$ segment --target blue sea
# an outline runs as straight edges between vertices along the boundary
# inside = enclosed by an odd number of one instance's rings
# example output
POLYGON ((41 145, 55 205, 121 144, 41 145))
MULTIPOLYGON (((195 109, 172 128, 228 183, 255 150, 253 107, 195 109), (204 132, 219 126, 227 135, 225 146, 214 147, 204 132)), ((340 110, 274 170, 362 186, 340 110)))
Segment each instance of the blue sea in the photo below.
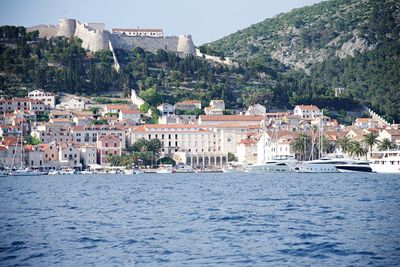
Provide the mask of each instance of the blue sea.
POLYGON ((154 174, 124 175, 78 175, 0 178, 0 266, 8 266, 215 266, 389 266, 400 265, 400 176, 362 173, 320 174, 220 174, 154 174))

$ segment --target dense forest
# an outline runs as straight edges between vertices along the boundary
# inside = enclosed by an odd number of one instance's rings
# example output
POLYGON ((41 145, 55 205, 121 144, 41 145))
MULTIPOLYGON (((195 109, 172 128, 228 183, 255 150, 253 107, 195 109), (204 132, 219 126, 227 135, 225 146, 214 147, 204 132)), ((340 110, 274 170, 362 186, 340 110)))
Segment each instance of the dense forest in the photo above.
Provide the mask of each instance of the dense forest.
POLYGON ((322 108, 344 114, 345 110, 360 109, 364 104, 381 113, 390 121, 400 119, 400 53, 399 6, 393 1, 336 0, 294 10, 254 25, 213 43, 199 47, 202 52, 223 57, 231 57, 238 63, 233 66, 222 65, 189 55, 182 55, 163 50, 152 53, 137 47, 130 50, 115 50, 121 69, 115 71, 113 58, 110 51, 89 52, 81 48, 81 40, 61 38, 40 39, 35 32, 29 33, 22 27, 6 26, 0 27, 0 96, 24 96, 31 88, 40 88, 57 93, 63 92, 93 96, 103 96, 109 94, 121 94, 128 96, 132 87, 152 107, 162 102, 172 103, 187 99, 200 99, 206 106, 211 99, 225 99, 227 109, 242 109, 256 102, 265 105, 269 111, 288 109, 299 103, 315 104, 322 108), (335 87, 342 87, 346 89, 340 97, 333 96, 335 87))

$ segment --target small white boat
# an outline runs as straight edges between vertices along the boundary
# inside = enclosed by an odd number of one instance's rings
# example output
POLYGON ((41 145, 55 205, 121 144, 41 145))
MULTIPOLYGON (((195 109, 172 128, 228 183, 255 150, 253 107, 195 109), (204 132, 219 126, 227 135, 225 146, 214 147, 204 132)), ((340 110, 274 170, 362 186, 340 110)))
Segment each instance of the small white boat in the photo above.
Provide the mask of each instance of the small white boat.
POLYGON ((372 169, 372 171, 379 173, 400 173, 400 149, 396 149, 398 150, 392 150, 373 152, 370 153, 370 158, 371 162, 370 165, 372 169))
POLYGON ((60 171, 56 170, 50 170, 48 173, 48 175, 59 175, 60 173, 60 171))
POLYGON ((75 174, 75 170, 71 168, 66 168, 68 169, 62 169, 60 172, 61 175, 70 175, 75 174))
POLYGON ((171 167, 164 167, 162 166, 154 172, 161 174, 173 173, 174 171, 175 170, 171 167))
POLYGON ((18 170, 14 170, 9 173, 10 176, 35 176, 46 175, 47 173, 36 170, 24 169, 16 169, 18 170))
POLYGON ((7 172, 6 172, 2 170, 0 170, 0 177, 4 177, 8 175, 7 172))
POLYGON ((79 174, 93 174, 93 172, 92 171, 84 170, 85 171, 80 171, 79 174))
POLYGON ((235 173, 242 172, 243 170, 242 166, 241 165, 233 164, 229 164, 229 166, 227 167, 223 167, 222 170, 223 173, 235 173))

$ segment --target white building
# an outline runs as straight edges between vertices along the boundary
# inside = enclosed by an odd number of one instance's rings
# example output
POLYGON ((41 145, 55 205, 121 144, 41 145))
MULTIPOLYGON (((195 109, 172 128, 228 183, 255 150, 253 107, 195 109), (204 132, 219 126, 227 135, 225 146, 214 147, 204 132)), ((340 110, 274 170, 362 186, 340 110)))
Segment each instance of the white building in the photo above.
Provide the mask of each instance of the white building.
POLYGON ((159 117, 158 124, 196 124, 197 122, 197 120, 196 115, 164 115, 159 117))
POLYGON ((127 110, 131 108, 131 106, 127 104, 109 104, 105 105, 101 114, 103 116, 105 116, 107 114, 115 114, 119 115, 119 112, 122 110, 127 110))
POLYGON ((262 164, 269 160, 272 160, 276 158, 289 157, 295 156, 291 148, 291 144, 294 140, 299 134, 299 132, 296 132, 284 130, 279 131, 278 129, 273 131, 265 131, 261 136, 257 144, 257 163, 262 164))
POLYGON ((131 135, 130 139, 132 143, 141 138, 145 138, 147 140, 158 139, 162 142, 161 156, 163 157, 167 156, 175 159, 179 162, 183 162, 194 167, 201 167, 226 165, 227 161, 227 153, 218 150, 218 139, 217 134, 214 130, 207 127, 197 125, 177 124, 162 125, 146 124, 137 127, 131 130, 130 135, 131 135))
POLYGON ((43 91, 44 90, 33 90, 28 93, 28 97, 31 99, 39 100, 45 102, 43 103, 47 105, 51 108, 54 108, 55 106, 55 95, 51 93, 43 91))
POLYGON ((175 111, 174 105, 172 105, 168 103, 165 103, 161 104, 157 106, 157 110, 159 110, 160 111, 162 115, 173 115, 175 111))
POLYGON ((134 89, 132 89, 131 92, 131 99, 132 103, 138 107, 140 110, 140 108, 145 102, 144 100, 137 95, 134 89))
POLYGON ((371 118, 357 118, 355 121, 354 126, 363 129, 376 128, 380 126, 381 126, 378 120, 371 118))
POLYGON ((85 109, 86 103, 86 102, 83 98, 75 96, 70 96, 66 98, 60 104, 56 105, 56 108, 63 109, 72 110, 76 110, 76 109, 80 110, 85 109))
POLYGON ((257 141, 249 138, 250 139, 245 139, 241 141, 237 147, 237 151, 236 153, 238 160, 239 163, 244 164, 253 164, 257 162, 257 141))
POLYGON ((248 115, 265 115, 266 113, 266 107, 262 106, 264 105, 256 104, 252 104, 254 105, 249 106, 245 114, 248 115))
POLYGON ((224 100, 211 100, 210 103, 209 107, 204 108, 205 114, 208 115, 223 115, 223 111, 225 110, 225 105, 224 100))
POLYGON ((97 150, 96 145, 92 144, 85 144, 78 147, 78 148, 80 152, 80 156, 82 165, 85 167, 92 165, 97 164, 97 150))
POLYGON ((80 158, 80 152, 73 143, 63 143, 59 145, 58 150, 58 158, 60 165, 61 168, 66 167, 77 169, 82 169, 82 166, 80 158))
POLYGON ((119 115, 118 120, 123 121, 123 120, 127 120, 133 123, 133 124, 137 124, 139 123, 141 118, 141 114, 140 110, 136 109, 122 109, 119 111, 119 115))
POLYGON ((315 119, 321 115, 321 111, 320 110, 317 106, 313 105, 297 105, 294 109, 294 115, 297 115, 304 119, 309 120, 315 119))
POLYGON ((142 29, 136 28, 138 29, 130 28, 113 28, 112 31, 112 33, 116 33, 118 34, 130 36, 149 37, 162 37, 163 35, 163 30, 161 29, 142 29))
POLYGON ((383 129, 379 134, 379 135, 378 139, 381 141, 386 138, 390 140, 392 142, 398 146, 400 145, 400 129, 383 129))
POLYGON ((126 136, 124 127, 109 125, 92 125, 86 126, 80 125, 82 126, 77 126, 71 127, 71 132, 73 137, 73 141, 83 144, 96 144, 99 137, 106 135, 116 136, 120 139, 123 150, 126 146, 126 136))

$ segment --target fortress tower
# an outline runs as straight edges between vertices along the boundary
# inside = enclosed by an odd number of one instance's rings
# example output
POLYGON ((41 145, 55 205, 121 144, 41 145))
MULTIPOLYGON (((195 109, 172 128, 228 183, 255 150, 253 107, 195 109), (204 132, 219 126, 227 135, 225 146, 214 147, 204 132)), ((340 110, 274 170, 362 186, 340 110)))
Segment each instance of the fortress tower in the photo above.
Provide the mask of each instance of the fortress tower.
POLYGON ((191 35, 180 35, 178 41, 177 52, 180 52, 186 54, 190 54, 195 55, 195 47, 191 37, 191 35))
POLYGON ((70 38, 74 37, 76 28, 76 20, 74 19, 68 19, 64 18, 59 20, 58 31, 57 36, 63 36, 69 38, 70 38))

